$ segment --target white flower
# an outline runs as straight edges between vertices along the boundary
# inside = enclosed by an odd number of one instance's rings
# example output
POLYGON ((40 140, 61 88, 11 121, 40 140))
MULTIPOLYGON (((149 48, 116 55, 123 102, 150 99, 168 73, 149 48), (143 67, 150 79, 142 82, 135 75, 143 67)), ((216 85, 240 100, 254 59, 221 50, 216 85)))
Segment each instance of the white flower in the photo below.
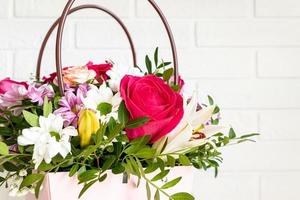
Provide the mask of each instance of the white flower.
POLYGON ((23 177, 28 175, 26 174, 28 174, 26 170, 22 169, 21 171, 20 169, 19 176, 23 177))
POLYGON ((108 122, 112 116, 116 121, 118 118, 118 111, 117 113, 120 104, 122 100, 120 96, 120 93, 116 93, 114 96, 112 89, 108 87, 104 84, 102 84, 98 89, 95 85, 91 85, 91 89, 87 92, 86 97, 81 100, 86 108, 91 109, 95 111, 98 118, 99 119, 103 122, 108 122), (98 107, 102 103, 107 103, 111 105, 111 112, 107 113, 101 113, 98 107))
POLYGON ((144 75, 138 68, 132 67, 126 67, 122 66, 114 65, 114 67, 110 68, 112 69, 106 72, 107 74, 110 78, 107 82, 108 82, 110 88, 115 92, 119 91, 119 88, 121 80, 125 75, 143 76, 144 75))
POLYGON ((26 196, 29 192, 34 193, 34 191, 32 191, 32 188, 25 187, 20 190, 19 189, 21 184, 23 180, 23 177, 22 177, 15 175, 8 179, 9 189, 8 187, 9 193, 8 191, 9 196, 14 197, 21 197, 26 196))
POLYGON ((18 137, 18 144, 22 146, 34 145, 33 156, 33 160, 35 164, 36 170, 43 160, 47 163, 51 162, 52 158, 59 154, 64 158, 71 152, 71 145, 69 141, 70 136, 78 136, 77 130, 73 127, 67 127, 63 129, 63 119, 61 116, 57 116, 53 114, 51 114, 46 118, 42 116, 39 119, 40 127, 34 127, 22 130, 22 135, 18 137))
POLYGON ((184 105, 184 115, 182 119, 175 129, 174 129, 165 137, 156 143, 155 143, 153 147, 159 149, 161 149, 167 139, 167 144, 162 153, 164 154, 173 153, 183 153, 191 148, 203 145, 207 143, 207 138, 219 132, 226 127, 214 125, 207 125, 207 124, 213 115, 214 110, 216 106, 211 106, 205 107, 197 111, 198 102, 196 96, 195 92, 189 102, 184 105), (205 135, 205 138, 198 137, 200 133, 205 135))

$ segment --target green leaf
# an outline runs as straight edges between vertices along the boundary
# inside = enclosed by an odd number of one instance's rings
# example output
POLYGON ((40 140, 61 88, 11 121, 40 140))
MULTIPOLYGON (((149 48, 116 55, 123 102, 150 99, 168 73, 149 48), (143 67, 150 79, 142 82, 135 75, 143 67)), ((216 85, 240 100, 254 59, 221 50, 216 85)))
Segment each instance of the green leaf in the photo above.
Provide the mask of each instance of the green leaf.
POLYGON ((156 150, 149 147, 146 147, 140 150, 135 154, 138 158, 142 158, 149 159, 154 157, 156 153, 156 150))
POLYGON ((48 97, 46 95, 44 98, 43 113, 43 115, 44 117, 48 117, 51 112, 52 114, 53 108, 53 106, 51 101, 48 101, 48 97))
POLYGON ((152 64, 151 59, 150 61, 148 54, 145 59, 146 66, 148 73, 148 74, 152 74, 152 64))
POLYGON ((195 199, 192 195, 188 193, 181 192, 179 193, 174 194, 171 196, 172 200, 193 200, 195 199))
POLYGON ((110 131, 108 135, 107 135, 108 137, 106 141, 106 143, 110 143, 113 139, 115 139, 117 135, 119 135, 123 128, 121 127, 124 127, 120 124, 117 124, 114 128, 114 129, 110 131))
POLYGON ((172 63, 170 62, 164 62, 160 64, 157 68, 158 69, 166 67, 170 65, 172 63))
POLYGON ((97 110, 100 111, 101 116, 106 115, 110 113, 111 113, 112 109, 112 105, 108 103, 104 102, 102 103, 101 103, 97 106, 97 110))
POLYGON ((155 50, 154 57, 155 65, 157 68, 158 64, 158 46, 155 50))
POLYGON ((4 182, 5 180, 6 182, 6 178, 4 178, 0 176, 0 183, 4 182))
POLYGON ((165 81, 169 81, 169 80, 172 76, 174 72, 174 69, 172 68, 167 69, 165 72, 164 70, 163 77, 164 82, 165 81))
POLYGON ((130 142, 131 145, 136 145, 136 144, 140 145, 144 145, 148 143, 150 141, 151 137, 150 135, 145 135, 140 137, 139 137, 135 139, 130 142))
POLYGON ((214 101, 212 97, 208 95, 208 100, 210 105, 214 105, 214 101))
POLYGON ((86 182, 90 181, 94 179, 98 176, 99 171, 94 169, 90 170, 88 170, 78 175, 78 179, 80 183, 86 182))
POLYGON ((91 145, 89 146, 85 149, 83 150, 79 156, 83 156, 85 158, 89 157, 97 148, 95 147, 97 146, 91 145))
POLYGON ((171 167, 174 167, 176 163, 176 159, 173 157, 169 155, 167 155, 167 163, 165 163, 171 167))
POLYGON ((81 166, 77 172, 78 176, 85 172, 86 171, 86 167, 85 166, 81 166))
POLYGON ((5 143, 1 142, 0 143, 0 155, 8 155, 9 153, 9 148, 5 143))
POLYGON ((216 114, 220 112, 220 108, 217 106, 216 106, 213 112, 213 114, 216 114))
POLYGON ((6 171, 11 172, 15 172, 19 170, 19 169, 16 165, 11 162, 5 162, 4 164, 3 162, 3 167, 6 171))
POLYGON ((126 102, 122 101, 119 107, 118 113, 118 117, 121 124, 124 126, 126 125, 128 121, 129 113, 125 105, 125 103, 126 102))
POLYGON ((127 129, 131 129, 136 128, 142 126, 146 123, 149 122, 150 119, 146 117, 140 117, 142 118, 138 118, 128 122, 128 124, 126 126, 127 129))
POLYGON ((12 136, 14 133, 15 132, 11 129, 7 127, 0 127, 0 136, 12 136))
POLYGON ((184 166, 189 166, 190 165, 190 161, 188 157, 184 155, 180 155, 179 158, 179 162, 184 166))
POLYGON ((85 192, 94 184, 99 180, 94 180, 90 182, 86 184, 85 184, 78 197, 79 200, 85 192))
POLYGON ((69 174, 69 178, 70 177, 74 176, 77 171, 78 171, 79 167, 78 163, 77 165, 76 163, 75 166, 74 164, 70 170, 69 174))
POLYGON ((138 152, 141 147, 140 145, 132 145, 130 146, 124 150, 125 153, 129 155, 133 155, 137 152, 138 152))
POLYGON ((43 179, 44 179, 44 176, 46 175, 42 174, 31 174, 29 175, 23 179, 23 180, 20 186, 20 189, 22 189, 22 188, 30 186, 38 182, 43 179))
POLYGON ((236 136, 236 134, 233 128, 230 128, 229 133, 229 139, 234 139, 236 136))
POLYGON ((255 136, 259 136, 261 134, 255 133, 251 134, 247 134, 240 137, 242 139, 243 139, 255 136))
POLYGON ((169 174, 170 170, 167 170, 163 171, 158 174, 151 179, 151 181, 153 181, 154 182, 162 179, 169 174))
POLYGON ((115 174, 120 174, 124 172, 125 171, 125 167, 121 164, 120 163, 116 164, 112 169, 112 172, 115 174))
POLYGON ((225 136, 223 140, 224 145, 225 145, 229 144, 230 140, 230 138, 226 136, 225 136))
POLYGON ((149 164, 148 166, 144 171, 145 174, 148 174, 153 172, 157 170, 159 166, 157 165, 159 164, 153 163, 149 164))
POLYGON ((106 126, 102 126, 102 124, 98 130, 97 131, 95 135, 94 133, 95 137, 95 144, 97 145, 101 144, 102 140, 103 142, 103 137, 105 133, 106 129, 106 126))
POLYGON ((103 182, 107 177, 108 176, 106 172, 105 174, 100 177, 99 177, 98 181, 101 182, 103 182))
POLYGON ((165 166, 165 162, 160 158, 155 158, 157 159, 157 163, 161 171, 164 171, 165 166))
POLYGON ((37 183, 35 187, 35 197, 38 199, 41 187, 43 183, 44 179, 45 176, 41 178, 37 183))
POLYGON ((168 189, 175 186, 176 185, 181 181, 182 177, 180 177, 173 179, 173 180, 166 183, 160 188, 164 189, 168 189))
POLYGON ((116 157, 114 156, 111 156, 107 157, 102 167, 102 171, 105 171, 109 169, 115 161, 116 159, 116 157))
POLYGON ((160 195, 159 190, 157 190, 154 197, 154 200, 160 200, 160 195))
POLYGON ((147 200, 151 200, 151 191, 148 181, 146 184, 147 198, 147 200))
POLYGON ((130 155, 129 159, 132 166, 136 175, 140 178, 140 170, 138 164, 135 159, 131 156, 130 155))
POLYGON ((38 170, 42 171, 46 171, 52 169, 54 166, 50 163, 48 164, 44 161, 39 165, 38 170))
POLYGON ((238 144, 246 142, 255 142, 255 140, 245 139, 237 141, 238 144))
POLYGON ((23 113, 22 111, 24 117, 26 121, 26 122, 33 127, 38 127, 39 125, 39 117, 36 115, 32 113, 25 110, 23 110, 23 113))

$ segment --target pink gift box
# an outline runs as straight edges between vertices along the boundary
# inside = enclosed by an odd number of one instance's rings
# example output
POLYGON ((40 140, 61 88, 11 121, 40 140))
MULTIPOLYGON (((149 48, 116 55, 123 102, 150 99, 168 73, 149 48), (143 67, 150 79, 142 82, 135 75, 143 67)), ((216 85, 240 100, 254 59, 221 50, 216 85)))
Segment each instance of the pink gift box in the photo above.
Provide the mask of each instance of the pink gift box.
MULTIPOLYGON (((145 183, 142 179, 139 186, 137 188, 137 178, 133 176, 129 179, 127 184, 123 184, 122 181, 123 175, 115 175, 110 172, 109 171, 108 176, 104 182, 95 183, 81 198, 80 200, 140 200, 147 200, 145 183)), ((77 200, 83 185, 78 185, 78 181, 76 177, 69 177, 67 171, 62 173, 52 173, 47 176, 44 182, 43 187, 40 193, 39 200, 77 200)), ((168 181, 170 181, 182 175, 182 180, 174 187, 166 190, 169 194, 173 194, 179 192, 192 192, 193 176, 193 167, 174 167, 170 172, 167 177, 162 180, 155 182, 156 184, 161 185, 168 181)), ((35 196, 31 194, 26 197, 26 200, 36 200, 35 196)), ((168 198, 161 194, 161 200, 168 200, 168 198)), ((151 178, 159 172, 157 171, 156 173, 150 174, 147 177, 151 178)), ((151 188, 152 192, 152 196, 154 196, 156 189, 151 188)))

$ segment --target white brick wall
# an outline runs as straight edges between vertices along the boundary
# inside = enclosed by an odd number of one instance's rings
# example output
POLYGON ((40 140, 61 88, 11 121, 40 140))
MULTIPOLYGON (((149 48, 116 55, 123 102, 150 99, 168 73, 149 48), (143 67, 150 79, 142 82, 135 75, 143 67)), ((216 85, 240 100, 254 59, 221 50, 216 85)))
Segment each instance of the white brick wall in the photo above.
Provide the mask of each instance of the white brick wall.
MULTIPOLYGON (((229 123, 241 133, 258 131, 262 134, 256 143, 224 149, 225 160, 219 179, 214 179, 212 173, 196 172, 194 184, 194 192, 198 200, 299 200, 300 158, 300 133, 297 126, 300 120, 300 0, 157 0, 169 19, 177 41, 181 74, 192 84, 197 83, 202 97, 210 93, 224 109, 223 119, 224 123, 229 123)), ((34 71, 39 46, 43 36, 54 19, 59 15, 66 0, 0 0, 0 79, 9 76, 19 80, 28 79, 34 71)), ((132 62, 128 43, 119 26, 105 15, 89 10, 83 12, 68 20, 64 40, 63 61, 65 65, 84 64, 90 60, 99 63, 109 58, 122 65, 130 65, 132 62)), ((146 53, 152 53, 156 46, 161 47, 161 53, 166 59, 170 58, 169 46, 162 26, 154 12, 145 0, 90 0, 88 1, 78 1, 77 5, 83 2, 99 3, 118 13, 124 19, 130 30, 137 48, 139 64, 143 65, 143 58, 146 53)), ((44 57, 43 73, 48 73, 54 70, 54 42, 53 37, 44 57)), ((3 188, 0 193, 0 200, 9 200, 3 188)))

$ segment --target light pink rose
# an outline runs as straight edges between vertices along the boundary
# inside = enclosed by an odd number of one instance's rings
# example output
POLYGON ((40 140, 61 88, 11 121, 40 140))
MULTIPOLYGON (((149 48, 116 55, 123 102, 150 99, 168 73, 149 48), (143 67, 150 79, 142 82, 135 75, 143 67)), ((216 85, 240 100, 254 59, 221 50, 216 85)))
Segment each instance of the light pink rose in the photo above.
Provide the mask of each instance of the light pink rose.
POLYGON ((87 66, 79 66, 77 67, 72 67, 68 68, 63 71, 64 76, 63 78, 65 83, 70 85, 74 85, 86 83, 87 81, 95 78, 96 76, 96 72, 93 70, 89 70, 87 66))
MULTIPOLYGON (((108 71, 112 68, 112 64, 108 63, 104 64, 93 64, 93 62, 89 62, 83 67, 87 67, 88 71, 89 69, 89 74, 92 70, 93 71, 95 72, 95 76, 92 78, 94 78, 100 83, 104 82, 102 81, 108 79, 108 75, 105 73, 108 71)), ((52 73, 47 77, 48 76, 43 77, 44 82, 47 83, 53 83, 55 80, 57 76, 57 73, 55 72, 53 73, 52 73)), ((75 67, 65 67, 63 69, 63 73, 72 71, 73 70, 71 69, 75 67)), ((85 71, 87 70, 85 69, 84 69, 85 71)))
POLYGON ((28 88, 28 84, 24 82, 20 82, 14 81, 9 78, 6 78, 0 81, 0 94, 3 94, 7 92, 8 91, 12 90, 12 87, 16 85, 22 85, 26 88, 28 88))
POLYGON ((121 96, 125 103, 126 107, 129 111, 131 120, 141 117, 147 117, 151 120, 140 127, 126 130, 128 137, 131 140, 144 135, 151 135, 151 143, 155 142, 173 130, 183 117, 183 99, 181 95, 173 91, 170 86, 166 84, 163 80, 153 75, 149 75, 142 77, 127 75, 121 80, 120 88, 121 96))

